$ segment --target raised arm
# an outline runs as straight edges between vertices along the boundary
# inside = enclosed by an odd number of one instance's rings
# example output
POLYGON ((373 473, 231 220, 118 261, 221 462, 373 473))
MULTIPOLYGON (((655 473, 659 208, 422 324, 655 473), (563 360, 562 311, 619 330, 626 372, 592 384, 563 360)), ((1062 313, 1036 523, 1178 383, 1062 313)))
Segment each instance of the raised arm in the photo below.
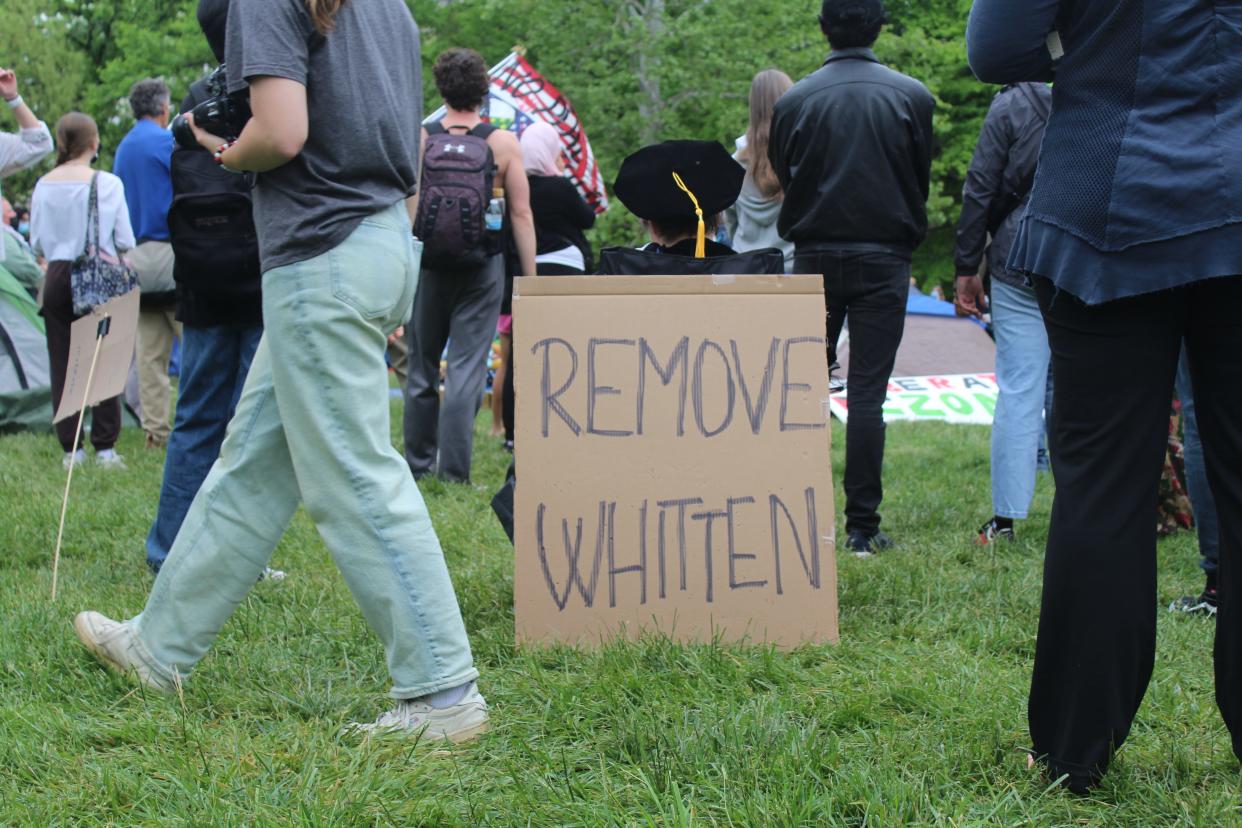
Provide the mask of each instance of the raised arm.
POLYGON ((19 135, 0 134, 0 177, 10 175, 32 165, 51 152, 54 147, 52 137, 46 125, 39 121, 19 95, 17 77, 11 70, 0 69, 0 94, 11 109, 21 131, 19 135))
POLYGON ((969 63, 976 76, 985 83, 1003 84, 1027 81, 1053 81, 1054 61, 1048 45, 1049 37, 1055 29, 1060 0, 975 0, 969 18, 967 37, 969 63))

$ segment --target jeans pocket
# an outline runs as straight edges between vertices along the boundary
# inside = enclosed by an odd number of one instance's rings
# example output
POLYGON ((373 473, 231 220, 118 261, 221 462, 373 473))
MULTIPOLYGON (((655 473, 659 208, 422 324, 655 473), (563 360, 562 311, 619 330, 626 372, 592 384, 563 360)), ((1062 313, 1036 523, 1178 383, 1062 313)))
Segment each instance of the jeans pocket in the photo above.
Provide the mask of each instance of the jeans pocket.
POLYGON ((330 281, 333 295, 368 320, 386 322, 398 311, 408 293, 408 255, 401 242, 401 234, 390 227, 364 221, 349 238, 331 252, 330 281))

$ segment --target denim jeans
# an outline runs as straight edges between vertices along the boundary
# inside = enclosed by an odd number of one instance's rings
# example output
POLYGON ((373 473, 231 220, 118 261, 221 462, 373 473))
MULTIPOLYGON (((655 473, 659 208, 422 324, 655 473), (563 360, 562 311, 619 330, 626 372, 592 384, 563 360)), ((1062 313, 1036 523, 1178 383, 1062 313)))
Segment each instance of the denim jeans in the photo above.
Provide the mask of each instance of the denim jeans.
POLYGON ((174 425, 168 444, 164 474, 156 517, 146 540, 147 564, 157 572, 165 560, 193 499, 219 454, 227 425, 233 414, 263 330, 262 326, 244 327, 198 327, 186 325, 184 329, 180 378, 174 425))
POLYGON ((1034 492, 1044 426, 1045 404, 1048 397, 1050 352, 1044 321, 1033 289, 1015 286, 997 280, 993 282, 991 304, 996 347, 996 370, 999 393, 994 419, 991 448, 991 472, 994 515, 1014 519, 1027 519, 1034 492))
POLYGON ((220 454, 194 500, 142 613, 133 620, 137 650, 152 669, 169 680, 186 675, 208 650, 223 625, 256 582, 299 504, 304 504, 368 622, 384 645, 395 698, 411 698, 459 686, 477 677, 454 590, 430 516, 402 458, 390 441, 390 406, 384 354, 387 335, 406 321, 418 280, 418 256, 403 203, 369 217, 340 246, 314 259, 270 270, 262 279, 265 330, 220 454))
POLYGON ((886 432, 882 410, 904 329, 910 276, 910 262, 892 254, 843 250, 798 253, 793 267, 796 273, 824 274, 826 292, 828 361, 835 362, 837 341, 848 315, 850 338, 848 375, 849 413, 846 429, 846 460, 844 476, 846 531, 874 535, 880 529, 881 519, 878 510, 883 498, 882 471, 886 432))
POLYGON ((1188 491, 1195 517, 1201 557, 1201 566, 1207 573, 1216 573, 1219 561, 1220 533, 1215 501, 1208 482, 1204 453, 1199 431, 1189 360, 1185 346, 1183 346, 1178 369, 1176 389, 1182 408, 1182 416, 1184 427, 1184 457, 1188 491))

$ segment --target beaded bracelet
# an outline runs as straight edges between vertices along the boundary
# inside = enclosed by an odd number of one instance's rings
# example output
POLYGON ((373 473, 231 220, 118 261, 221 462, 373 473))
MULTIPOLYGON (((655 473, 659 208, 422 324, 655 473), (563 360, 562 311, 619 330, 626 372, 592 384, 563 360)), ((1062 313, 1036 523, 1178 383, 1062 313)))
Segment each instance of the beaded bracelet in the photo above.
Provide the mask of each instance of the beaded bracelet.
POLYGON ((213 159, 217 165, 224 166, 223 156, 227 151, 233 147, 236 141, 227 141, 216 149, 213 154, 213 159))

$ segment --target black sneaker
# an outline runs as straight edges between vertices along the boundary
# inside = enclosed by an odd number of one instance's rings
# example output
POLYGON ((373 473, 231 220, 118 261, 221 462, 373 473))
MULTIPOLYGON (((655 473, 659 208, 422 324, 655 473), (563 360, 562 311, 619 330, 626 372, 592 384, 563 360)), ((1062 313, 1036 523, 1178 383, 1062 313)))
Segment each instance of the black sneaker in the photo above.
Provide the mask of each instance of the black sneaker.
POLYGON ((1197 614, 1212 617, 1216 617, 1218 606, 1218 591, 1214 588, 1208 588, 1198 596, 1187 596, 1174 601, 1169 608, 1169 612, 1193 615, 1197 614))
POLYGON ((853 530, 848 533, 846 543, 846 549, 852 552, 858 558, 869 558, 879 552, 893 547, 893 542, 882 532, 877 531, 873 534, 869 535, 859 530, 853 530))
POLYGON ((975 542, 976 546, 987 546, 1002 541, 1012 543, 1017 539, 1013 527, 1000 527, 994 517, 979 528, 975 542))

